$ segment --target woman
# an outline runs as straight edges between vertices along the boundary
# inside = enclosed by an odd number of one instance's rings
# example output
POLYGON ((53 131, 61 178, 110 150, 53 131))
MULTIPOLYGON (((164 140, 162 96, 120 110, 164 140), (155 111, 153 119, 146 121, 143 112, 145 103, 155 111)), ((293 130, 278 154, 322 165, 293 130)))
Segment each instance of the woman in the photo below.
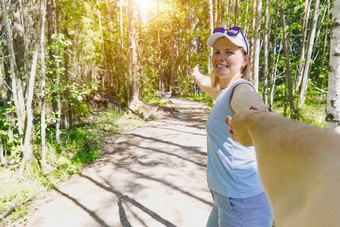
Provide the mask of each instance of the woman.
POLYGON ((214 204, 208 220, 207 227, 217 226, 222 227, 232 227, 236 226, 249 227, 271 227, 273 220, 272 212, 267 198, 262 187, 258 174, 256 156, 255 151, 253 147, 245 147, 238 143, 232 140, 228 127, 225 123, 226 116, 232 116, 237 112, 244 110, 248 110, 253 107, 259 110, 263 110, 268 109, 250 81, 247 74, 247 68, 249 61, 249 45, 240 28, 234 27, 229 29, 217 28, 209 38, 207 42, 208 46, 213 47, 213 55, 211 60, 213 70, 211 78, 203 75, 199 72, 198 65, 190 71, 189 76, 195 79, 196 82, 203 91, 216 101, 206 123, 208 157, 207 176, 208 186, 211 191, 214 204))

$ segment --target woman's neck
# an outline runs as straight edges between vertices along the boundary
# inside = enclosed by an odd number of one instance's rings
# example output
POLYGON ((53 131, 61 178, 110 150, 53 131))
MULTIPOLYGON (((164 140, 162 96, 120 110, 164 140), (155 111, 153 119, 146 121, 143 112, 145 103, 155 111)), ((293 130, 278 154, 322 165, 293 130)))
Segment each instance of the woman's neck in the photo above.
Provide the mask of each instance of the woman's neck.
POLYGON ((229 87, 237 81, 240 80, 242 80, 242 74, 240 74, 242 73, 238 74, 234 76, 230 79, 224 79, 223 77, 219 77, 219 81, 220 89, 224 89, 229 87))

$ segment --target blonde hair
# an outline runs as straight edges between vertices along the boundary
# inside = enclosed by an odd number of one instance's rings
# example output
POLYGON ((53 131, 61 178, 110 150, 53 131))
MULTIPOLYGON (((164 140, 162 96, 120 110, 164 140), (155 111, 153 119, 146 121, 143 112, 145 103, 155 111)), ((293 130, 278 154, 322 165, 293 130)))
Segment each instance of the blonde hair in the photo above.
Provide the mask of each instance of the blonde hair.
MULTIPOLYGON (((248 67, 250 60, 249 60, 247 64, 242 70, 242 76, 241 78, 245 80, 249 81, 253 83, 253 82, 250 77, 248 72, 250 67, 248 67)), ((216 89, 219 89, 219 77, 215 74, 214 69, 211 73, 212 87, 216 89)), ((244 55, 244 56, 248 55, 248 54, 244 52, 246 51, 242 51, 244 55)))

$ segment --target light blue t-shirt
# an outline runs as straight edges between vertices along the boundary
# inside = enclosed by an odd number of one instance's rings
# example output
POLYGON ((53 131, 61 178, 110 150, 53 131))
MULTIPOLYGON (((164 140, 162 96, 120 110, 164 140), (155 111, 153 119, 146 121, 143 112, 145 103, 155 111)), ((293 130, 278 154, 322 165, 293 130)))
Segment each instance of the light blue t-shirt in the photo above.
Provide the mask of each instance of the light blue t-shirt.
POLYGON ((209 116, 206 124, 208 157, 207 174, 208 185, 209 189, 227 197, 236 198, 248 198, 259 194, 264 191, 259 178, 257 164, 256 155, 254 147, 246 147, 232 140, 227 124, 224 122, 227 115, 232 116, 236 113, 231 108, 231 97, 233 89, 240 83, 246 83, 254 87, 249 81, 238 81, 228 88, 221 90, 209 116))

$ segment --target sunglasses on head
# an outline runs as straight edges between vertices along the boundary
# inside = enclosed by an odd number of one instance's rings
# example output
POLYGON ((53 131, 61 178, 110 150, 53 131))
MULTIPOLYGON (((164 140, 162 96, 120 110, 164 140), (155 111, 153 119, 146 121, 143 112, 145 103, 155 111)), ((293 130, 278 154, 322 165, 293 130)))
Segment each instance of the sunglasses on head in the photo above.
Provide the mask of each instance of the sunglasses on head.
POLYGON ((239 27, 234 27, 227 29, 226 29, 222 27, 218 27, 213 30, 213 33, 222 33, 226 34, 231 37, 236 36, 237 36, 240 32, 242 36, 246 45, 246 51, 248 54, 248 44, 245 37, 244 36, 244 35, 241 28, 239 27))

